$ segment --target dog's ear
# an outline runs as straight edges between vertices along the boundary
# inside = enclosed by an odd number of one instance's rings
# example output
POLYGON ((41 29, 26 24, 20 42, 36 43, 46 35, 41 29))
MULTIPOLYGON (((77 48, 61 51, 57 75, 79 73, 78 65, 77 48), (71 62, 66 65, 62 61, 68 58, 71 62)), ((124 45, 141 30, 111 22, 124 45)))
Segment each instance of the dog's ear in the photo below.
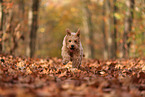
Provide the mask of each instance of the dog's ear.
POLYGON ((78 29, 76 33, 76 34, 79 38, 80 34, 80 29, 78 29))
POLYGON ((67 35, 71 35, 71 31, 68 29, 66 29, 67 35))

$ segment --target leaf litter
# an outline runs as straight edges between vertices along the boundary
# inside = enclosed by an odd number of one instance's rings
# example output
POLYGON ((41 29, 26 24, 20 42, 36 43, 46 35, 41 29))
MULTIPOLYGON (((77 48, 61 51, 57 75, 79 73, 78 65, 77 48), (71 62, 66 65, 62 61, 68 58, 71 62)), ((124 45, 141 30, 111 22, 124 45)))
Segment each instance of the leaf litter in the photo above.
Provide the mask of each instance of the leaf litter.
POLYGON ((103 61, 105 60, 89 59, 84 59, 83 61, 80 69, 72 68, 72 64, 70 61, 67 65, 62 65, 61 61, 63 61, 59 58, 55 58, 57 57, 51 58, 42 59, 40 58, 33 58, 35 59, 30 58, 18 57, 10 55, 0 55, 0 97, 145 97, 145 59, 143 58, 120 59, 114 60, 109 60, 103 61))

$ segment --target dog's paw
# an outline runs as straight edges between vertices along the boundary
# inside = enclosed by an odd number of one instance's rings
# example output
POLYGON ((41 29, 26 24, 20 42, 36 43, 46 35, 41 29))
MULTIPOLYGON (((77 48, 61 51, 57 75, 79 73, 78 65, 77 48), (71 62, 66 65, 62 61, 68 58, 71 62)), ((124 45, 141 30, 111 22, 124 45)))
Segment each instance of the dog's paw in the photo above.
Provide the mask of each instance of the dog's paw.
POLYGON ((66 65, 68 63, 63 63, 63 65, 66 65))
POLYGON ((63 61, 63 65, 65 65, 70 61, 63 61))

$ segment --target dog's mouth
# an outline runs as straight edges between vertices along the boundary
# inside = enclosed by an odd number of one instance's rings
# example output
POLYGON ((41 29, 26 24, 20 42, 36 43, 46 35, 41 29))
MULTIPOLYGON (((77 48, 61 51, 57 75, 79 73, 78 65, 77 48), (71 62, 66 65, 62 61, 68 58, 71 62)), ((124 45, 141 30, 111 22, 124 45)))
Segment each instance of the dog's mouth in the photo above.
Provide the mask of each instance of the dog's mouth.
POLYGON ((76 48, 70 48, 70 52, 73 52, 75 49, 76 48))

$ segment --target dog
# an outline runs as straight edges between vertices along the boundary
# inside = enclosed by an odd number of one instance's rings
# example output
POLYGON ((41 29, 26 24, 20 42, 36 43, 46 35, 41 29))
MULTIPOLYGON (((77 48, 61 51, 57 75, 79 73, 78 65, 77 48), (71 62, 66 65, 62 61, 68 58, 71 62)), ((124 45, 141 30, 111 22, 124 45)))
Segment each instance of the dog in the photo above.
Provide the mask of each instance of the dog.
POLYGON ((64 37, 62 49, 60 50, 62 50, 61 54, 63 59, 62 61, 64 65, 68 63, 70 61, 72 61, 72 67, 74 68, 78 68, 79 70, 83 56, 83 49, 80 38, 80 29, 78 29, 76 33, 72 32, 68 29, 66 29, 66 33, 67 33, 65 37, 64 37))

